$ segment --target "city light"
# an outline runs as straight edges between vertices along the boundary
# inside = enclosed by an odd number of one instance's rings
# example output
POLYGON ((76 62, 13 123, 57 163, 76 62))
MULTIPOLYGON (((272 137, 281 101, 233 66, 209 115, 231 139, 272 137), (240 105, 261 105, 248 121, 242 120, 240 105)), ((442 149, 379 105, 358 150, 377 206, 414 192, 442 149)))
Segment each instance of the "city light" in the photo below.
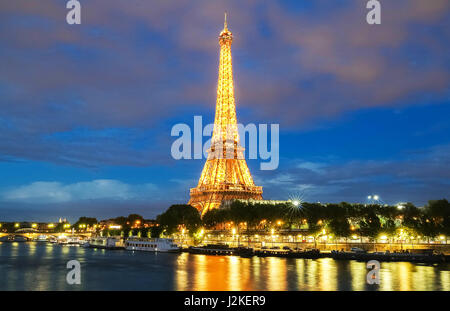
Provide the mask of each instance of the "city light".
POLYGON ((37 224, 35 223, 33 223, 32 226, 32 228, 37 228, 37 224))
POLYGON ((120 225, 111 225, 110 224, 109 229, 120 229, 123 227, 120 225))
POLYGON ((404 205, 400 205, 400 204, 396 207, 400 210, 401 210, 405 208, 405 206, 404 205))

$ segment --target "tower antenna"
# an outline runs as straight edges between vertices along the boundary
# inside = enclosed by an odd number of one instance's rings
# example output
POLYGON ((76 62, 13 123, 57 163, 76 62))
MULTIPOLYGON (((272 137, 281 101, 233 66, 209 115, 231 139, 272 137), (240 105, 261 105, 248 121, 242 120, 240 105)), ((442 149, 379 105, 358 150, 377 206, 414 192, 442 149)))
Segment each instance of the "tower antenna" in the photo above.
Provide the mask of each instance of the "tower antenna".
POLYGON ((225 13, 224 24, 224 30, 228 30, 227 27, 227 14, 225 11, 224 15, 225 13))

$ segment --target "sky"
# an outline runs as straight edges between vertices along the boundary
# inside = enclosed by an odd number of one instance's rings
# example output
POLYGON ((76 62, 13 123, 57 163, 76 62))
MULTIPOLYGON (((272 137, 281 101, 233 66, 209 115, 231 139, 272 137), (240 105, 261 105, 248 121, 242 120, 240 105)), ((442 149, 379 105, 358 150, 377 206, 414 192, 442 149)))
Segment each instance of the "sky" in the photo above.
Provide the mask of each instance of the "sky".
POLYGON ((367 202, 367 195, 378 194, 384 203, 411 202, 421 207, 430 199, 450 198, 450 2, 446 0, 410 0, 382 1, 381 25, 367 25, 366 0, 219 1, 81 0, 81 25, 67 25, 65 0, 16 0, 0 2, 0 221, 54 221, 63 216, 73 221, 82 215, 104 219, 136 212, 152 219, 172 205, 189 201, 189 189, 196 186, 205 160, 174 160, 171 155, 171 128, 178 123, 193 124, 194 116, 203 116, 204 123, 213 122, 219 58, 218 35, 222 29, 224 11, 228 12, 228 25, 234 36, 232 48, 237 114, 239 123, 280 124, 279 167, 275 170, 260 170, 260 160, 249 160, 248 164, 256 184, 263 187, 263 198, 281 200, 298 197, 311 202, 367 202))

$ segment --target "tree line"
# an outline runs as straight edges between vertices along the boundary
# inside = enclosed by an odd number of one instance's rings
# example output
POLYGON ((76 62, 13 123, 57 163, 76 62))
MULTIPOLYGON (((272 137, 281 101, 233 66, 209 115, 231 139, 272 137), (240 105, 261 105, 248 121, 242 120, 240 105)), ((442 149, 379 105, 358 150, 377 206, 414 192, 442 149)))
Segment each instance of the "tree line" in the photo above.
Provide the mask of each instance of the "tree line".
POLYGON ((233 228, 246 231, 280 229, 303 229, 308 235, 317 236, 323 232, 345 238, 353 235, 357 235, 375 239, 381 234, 390 237, 401 234, 406 237, 417 236, 432 238, 442 235, 450 236, 450 204, 446 199, 429 201, 424 207, 419 208, 410 203, 395 205, 365 204, 353 204, 345 202, 324 204, 303 202, 295 206, 291 201, 276 204, 240 201, 233 201, 228 207, 210 210, 201 218, 197 210, 190 205, 173 205, 164 213, 157 217, 157 221, 168 236, 184 228, 188 234, 193 235, 201 228, 212 229, 228 229, 233 228))

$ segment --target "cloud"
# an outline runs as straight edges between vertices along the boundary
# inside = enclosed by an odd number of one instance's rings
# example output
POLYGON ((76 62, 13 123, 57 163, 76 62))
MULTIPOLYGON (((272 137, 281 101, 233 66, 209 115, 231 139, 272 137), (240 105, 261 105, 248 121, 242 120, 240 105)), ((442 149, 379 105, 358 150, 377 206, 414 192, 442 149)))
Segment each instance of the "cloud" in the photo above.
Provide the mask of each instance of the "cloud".
POLYGON ((223 12, 228 10, 230 28, 234 32, 233 55, 238 110, 249 109, 252 122, 263 121, 279 122, 285 128, 304 129, 322 119, 337 118, 345 112, 384 106, 394 106, 417 103, 426 96, 426 100, 447 98, 450 79, 448 67, 449 15, 450 2, 443 0, 436 0, 424 5, 424 0, 384 2, 382 24, 375 27, 366 24, 364 1, 348 0, 339 5, 331 1, 320 1, 293 9, 287 3, 250 1, 165 1, 111 0, 106 6, 103 0, 93 0, 83 4, 82 26, 68 26, 64 20, 67 11, 60 1, 31 2, 26 0, 4 2, 0 14, 0 121, 2 136, 0 150, 3 155, 50 161, 62 161, 97 164, 102 156, 92 159, 97 153, 109 155, 108 163, 129 163, 135 165, 149 154, 139 154, 123 141, 116 138, 116 145, 100 140, 94 153, 91 148, 54 140, 51 147, 45 138, 60 132, 76 132, 79 127, 94 132, 106 129, 134 129, 139 136, 151 129, 163 135, 170 132, 164 125, 185 115, 199 113, 213 115, 218 56, 217 35, 222 26, 223 12), (27 140, 27 148, 19 148, 17 141, 27 140), (53 149, 51 153, 42 152, 47 148, 53 149))
POLYGON ((288 161, 276 171, 256 172, 255 180, 257 184, 264 185, 264 193, 267 198, 282 199, 301 193, 305 200, 327 202, 338 202, 342 201, 363 202, 367 195, 376 193, 382 197, 385 202, 394 203, 401 201, 406 201, 421 205, 432 199, 450 198, 450 145, 440 145, 424 150, 412 151, 397 159, 371 160, 331 161, 326 164, 320 162, 316 164, 298 165, 299 160, 288 161), (321 167, 320 171, 316 171, 316 167, 321 167))
POLYGON ((296 167, 312 171, 318 173, 319 173, 323 172, 322 168, 326 165, 325 163, 313 162, 306 161, 302 161, 296 165, 296 167))
POLYGON ((127 184, 117 180, 105 179, 100 179, 96 180, 69 184, 64 184, 60 182, 50 182, 38 181, 30 184, 17 187, 3 192, 0 197, 0 201, 13 202, 33 203, 37 204, 52 203, 58 203, 75 202, 91 200, 114 201, 136 201, 148 199, 154 197, 157 192, 157 187, 152 184, 147 184, 135 185, 127 184))

